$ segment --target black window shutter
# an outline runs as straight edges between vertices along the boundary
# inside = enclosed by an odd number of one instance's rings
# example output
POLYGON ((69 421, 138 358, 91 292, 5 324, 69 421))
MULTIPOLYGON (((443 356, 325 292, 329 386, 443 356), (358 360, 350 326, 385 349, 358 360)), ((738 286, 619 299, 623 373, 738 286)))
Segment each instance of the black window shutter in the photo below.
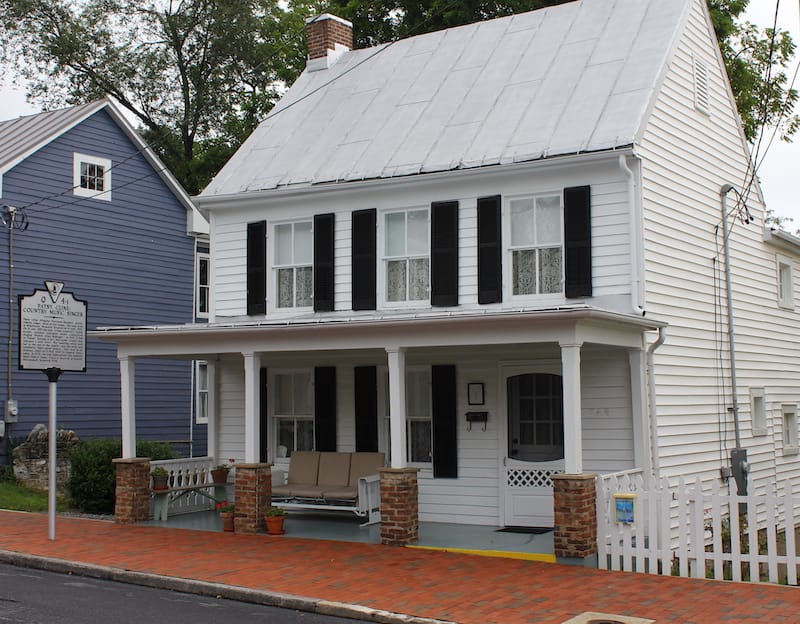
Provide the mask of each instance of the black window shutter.
POLYGON ((377 268, 376 245, 376 223, 377 213, 376 209, 368 209, 352 212, 352 246, 351 251, 352 273, 352 310, 376 310, 376 275, 377 268))
POLYGON ((314 215, 314 248, 313 271, 313 286, 314 292, 313 301, 314 311, 334 311, 334 240, 335 214, 314 215))
POLYGON ((261 366, 260 370, 259 389, 259 446, 260 462, 264 463, 268 461, 268 426, 267 377, 267 368, 261 366))
POLYGON ((359 366, 354 368, 354 398, 355 436, 356 452, 378 452, 377 375, 377 370, 375 366, 359 366))
POLYGON ((247 223, 247 252, 246 265, 247 277, 247 315, 266 314, 266 221, 247 223))
POLYGON ((478 300, 479 304, 497 303, 502 301, 502 259, 501 220, 501 196, 493 196, 478 199, 477 206, 478 228, 478 300))
POLYGON ((564 199, 565 257, 565 294, 567 298, 587 297, 592 295, 591 211, 591 194, 589 186, 564 188, 564 199))
POLYGON ((315 440, 315 450, 336 452, 336 367, 315 367, 314 372, 314 418, 315 440))
POLYGON ((431 306, 458 306, 458 201, 432 203, 431 211, 431 306))
POLYGON ((452 365, 434 365, 432 369, 432 408, 433 430, 433 477, 438 478, 457 478, 457 404, 456 367, 452 365))

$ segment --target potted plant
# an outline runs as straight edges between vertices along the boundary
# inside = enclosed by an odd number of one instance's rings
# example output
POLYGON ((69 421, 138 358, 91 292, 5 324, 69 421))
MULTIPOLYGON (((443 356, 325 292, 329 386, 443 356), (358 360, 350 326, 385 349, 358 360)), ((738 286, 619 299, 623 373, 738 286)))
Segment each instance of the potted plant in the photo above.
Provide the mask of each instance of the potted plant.
POLYGON ((152 490, 163 490, 168 489, 168 485, 169 473, 165 468, 158 466, 151 471, 152 485, 152 490))
POLYGON ((233 503, 229 503, 226 499, 216 504, 216 510, 218 511, 223 523, 223 530, 227 532, 234 532, 234 518, 235 506, 233 503))
POLYGON ((277 507, 271 507, 265 512, 264 517, 268 535, 281 535, 285 533, 284 524, 286 513, 284 509, 277 507))
POLYGON ((228 464, 219 464, 211 470, 211 474, 212 480, 214 484, 226 484, 228 479, 228 475, 232 467, 228 464))

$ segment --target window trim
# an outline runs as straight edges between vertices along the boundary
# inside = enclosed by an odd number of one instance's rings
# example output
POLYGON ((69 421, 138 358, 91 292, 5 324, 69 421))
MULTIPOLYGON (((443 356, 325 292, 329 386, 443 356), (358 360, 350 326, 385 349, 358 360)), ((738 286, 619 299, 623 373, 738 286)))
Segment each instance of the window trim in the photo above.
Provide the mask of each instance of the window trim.
POLYGON ((505 301, 524 302, 534 301, 538 302, 549 301, 566 301, 565 287, 566 283, 566 248, 564 232, 564 199, 562 189, 531 193, 503 196, 501 212, 502 228, 502 279, 503 297, 505 301), (536 198, 557 197, 560 205, 558 230, 560 235, 561 263, 561 291, 556 293, 528 294, 514 295, 513 266, 513 254, 515 250, 538 249, 539 247, 525 247, 512 245, 512 211, 511 206, 512 202, 525 199, 533 199, 535 204, 536 198))
MULTIPOLYGON (((268 241, 268 262, 269 284, 272 288, 273 297, 267 296, 270 312, 277 314, 290 314, 313 311, 314 305, 314 276, 313 272, 314 264, 313 258, 314 238, 314 220, 312 216, 308 218, 270 222, 268 231, 272 241, 268 241), (301 223, 308 223, 311 227, 311 261, 307 264, 299 264, 294 262, 294 240, 292 250, 293 264, 277 264, 278 245, 276 231, 279 226, 292 225, 292 233, 294 237, 294 227, 301 223), (304 267, 310 268, 312 277, 310 293, 311 303, 307 306, 280 307, 278 303, 280 298, 278 277, 278 269, 291 268, 295 269, 304 267)), ((293 303, 296 303, 296 271, 294 275, 295 279, 293 290, 293 303)))
MULTIPOLYGON (((378 226, 379 256, 378 260, 380 264, 379 274, 379 297, 383 308, 392 309, 431 307, 431 206, 419 205, 386 209, 381 211, 378 226), (387 228, 386 221, 389 215, 401 213, 419 212, 426 212, 427 234, 427 251, 425 255, 407 253, 403 256, 396 256, 388 257, 386 241, 387 228), (428 258, 428 274, 427 297, 423 299, 392 301, 388 301, 388 285, 387 264, 389 260, 409 259, 428 258)), ((406 281, 406 291, 408 292, 409 281, 406 281)), ((406 236, 406 244, 409 237, 406 236)))
POLYGON ((198 251, 196 254, 196 260, 195 267, 196 271, 195 288, 195 314, 196 318, 208 319, 210 316, 210 307, 211 303, 210 290, 210 272, 211 268, 210 263, 210 252, 198 251), (200 266, 204 260, 207 264, 207 268, 206 273, 207 281, 206 285, 201 283, 201 273, 200 266), (206 305, 207 309, 205 312, 201 311, 202 289, 205 289, 206 297, 206 305))
POLYGON ((781 254, 776 254, 777 288, 777 298, 778 306, 784 309, 790 310, 794 310, 795 306, 794 301, 794 268, 792 258, 781 254), (783 292, 783 284, 784 267, 788 271, 789 289, 788 293, 783 292))
POLYGON ((767 419, 767 413, 765 396, 765 392, 763 387, 750 388, 751 422, 752 436, 764 436, 768 434, 767 419), (757 408, 760 403, 760 409, 757 408))
POLYGON ((209 399, 210 395, 209 390, 209 380, 208 363, 204 360, 197 360, 195 363, 195 424, 208 424, 209 420, 209 399), (205 388, 202 388, 200 382, 201 378, 200 371, 201 367, 205 367, 206 371, 205 377, 206 383, 205 388), (201 404, 205 405, 205 415, 201 417, 201 404), (205 401, 200 402, 204 395, 205 401))
POLYGON ((80 197, 88 198, 106 201, 111 201, 112 198, 111 193, 112 188, 111 171, 112 164, 111 159, 75 152, 73 154, 73 194, 80 197), (84 163, 90 165, 103 166, 103 190, 98 192, 94 189, 85 188, 81 186, 81 168, 84 163))
POLYGON ((783 455, 787 456, 800 454, 800 441, 798 438, 798 408, 797 404, 782 404, 781 408, 783 439, 783 455))

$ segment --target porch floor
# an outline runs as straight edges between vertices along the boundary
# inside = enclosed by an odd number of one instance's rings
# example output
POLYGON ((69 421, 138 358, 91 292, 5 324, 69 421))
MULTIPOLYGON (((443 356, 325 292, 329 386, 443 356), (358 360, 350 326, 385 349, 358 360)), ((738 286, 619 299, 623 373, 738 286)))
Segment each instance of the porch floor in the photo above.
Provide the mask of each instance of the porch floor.
MULTIPOLYGON (((553 531, 538 534, 531 533, 499 532, 498 527, 434 522, 420 522, 417 547, 456 551, 479 551, 484 554, 554 562, 553 531)), ((287 517, 285 527, 287 536, 298 538, 315 539, 379 544, 380 540, 379 525, 361 526, 361 519, 349 514, 333 513, 310 513, 292 510, 287 517)), ((200 530, 222 531, 222 522, 217 513, 213 511, 169 515, 168 521, 148 521, 150 525, 200 530)))

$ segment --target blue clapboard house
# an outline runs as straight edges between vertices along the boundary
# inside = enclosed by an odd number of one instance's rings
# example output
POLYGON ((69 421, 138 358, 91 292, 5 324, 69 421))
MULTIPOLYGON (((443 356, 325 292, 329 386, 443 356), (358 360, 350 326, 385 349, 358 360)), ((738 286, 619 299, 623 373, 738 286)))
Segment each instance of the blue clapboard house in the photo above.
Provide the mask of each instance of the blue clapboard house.
MULTIPOLYGON (((48 383, 45 373, 18 369, 18 297, 44 287, 44 280, 63 281, 65 290, 88 303, 88 330, 110 325, 157 325, 201 322, 208 312, 208 226, 183 190, 110 99, 0 122, 0 355, 0 415, 5 425, 0 462, 8 463, 9 442, 25 437, 36 423, 48 423, 48 383)), ((170 441, 185 455, 205 455, 207 443, 204 364, 190 360, 155 360, 137 361, 137 434, 144 439, 170 441)), ((114 346, 89 338, 86 345, 86 373, 64 373, 58 381, 58 427, 75 430, 81 438, 121 437, 119 364, 114 346)))

